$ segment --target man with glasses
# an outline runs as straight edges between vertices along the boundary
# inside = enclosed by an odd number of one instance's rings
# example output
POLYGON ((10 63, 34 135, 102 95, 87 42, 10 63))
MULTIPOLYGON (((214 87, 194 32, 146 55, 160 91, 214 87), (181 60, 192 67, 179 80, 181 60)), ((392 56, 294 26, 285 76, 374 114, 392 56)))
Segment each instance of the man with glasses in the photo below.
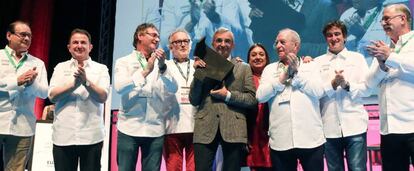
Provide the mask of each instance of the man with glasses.
POLYGON ((163 49, 157 49, 160 40, 158 30, 153 24, 147 23, 143 23, 137 27, 133 37, 133 45, 135 49, 128 55, 117 60, 115 66, 115 72, 114 83, 115 89, 121 96, 121 106, 119 111, 117 128, 118 128, 117 160, 120 171, 126 171, 135 170, 136 166, 139 147, 141 150, 142 162, 142 170, 146 170, 151 171, 160 170, 162 151, 164 141, 165 127, 165 118, 170 106, 166 105, 165 96, 168 93, 173 93, 177 92, 177 82, 169 72, 165 63, 165 54, 163 49))
MULTIPOLYGON (((383 6, 391 3, 395 3, 395 0, 352 0, 352 7, 348 9, 341 15, 340 20, 344 22, 344 23, 348 29, 348 35, 346 41, 346 46, 348 50, 355 51, 360 53, 364 55, 369 66, 372 62, 372 58, 366 49, 366 46, 369 45, 372 39, 379 40, 389 43, 390 41, 389 37, 382 31, 381 21, 382 15, 383 10, 384 10, 383 6)), ((409 3, 405 0, 398 0, 400 2, 409 3)))
POLYGON ((189 95, 190 85, 193 79, 193 75, 195 71, 193 67, 194 61, 189 57, 192 43, 190 39, 190 35, 183 29, 178 29, 170 34, 169 38, 169 48, 172 55, 173 59, 166 62, 169 71, 178 83, 178 91, 175 93, 170 93, 166 95, 165 105, 170 107, 169 108, 166 125, 166 134, 164 144, 164 157, 166 161, 166 167, 168 171, 183 170, 183 159, 185 159, 186 165, 185 170, 190 171, 195 171, 194 160, 193 140, 194 120, 194 114, 196 109, 189 101, 189 95), (185 157, 183 156, 185 148, 185 157))
POLYGON ((411 31, 412 18, 409 8, 403 4, 394 4, 385 7, 381 23, 385 32, 391 38, 391 44, 388 45, 382 41, 373 41, 367 48, 371 55, 375 57, 371 66, 371 70, 366 83, 371 87, 379 87, 380 124, 381 128, 381 150, 383 169, 384 171, 397 170, 409 170, 410 158, 412 164, 414 157, 414 118, 413 109, 414 101, 413 97, 414 91, 414 50, 414 31, 411 31))
POLYGON ((268 102, 270 111, 269 118, 269 143, 271 150, 270 154, 273 168, 275 170, 297 170, 297 161, 299 160, 304 170, 324 171, 323 159, 325 138, 324 135, 322 121, 319 108, 319 100, 323 94, 323 90, 319 73, 314 62, 306 63, 301 63, 297 56, 301 43, 299 35, 296 31, 289 29, 283 29, 278 34, 275 41, 275 49, 279 55, 280 61, 267 65, 263 71, 259 86, 256 93, 256 97, 260 103, 264 103, 268 102))
POLYGON ((29 158, 28 154, 32 143, 33 136, 35 132, 35 126, 36 118, 33 112, 35 99, 37 97, 45 99, 47 96, 47 91, 48 87, 46 70, 43 61, 29 54, 28 50, 31 44, 32 36, 31 30, 28 23, 20 21, 15 21, 9 25, 6 37, 8 41, 8 45, 4 49, 0 50, 0 59, 1 63, 0 72, 0 144, 3 150, 3 156, 4 170, 9 171, 23 171, 29 158))
MULTIPOLYGON (((221 144, 223 152, 223 170, 230 171, 239 171, 242 159, 245 157, 245 151, 247 140, 247 131, 246 116, 248 109, 253 109, 258 106, 255 97, 255 87, 253 83, 251 70, 249 66, 240 62, 231 56, 231 52, 235 46, 234 41, 233 33, 227 29, 221 27, 214 33, 212 45, 216 52, 234 64, 232 71, 224 78, 222 86, 212 89, 208 81, 204 82, 196 77, 191 84, 190 93, 190 103, 198 107, 195 117, 194 134, 194 150, 196 170, 207 171, 212 171, 214 158, 219 144, 221 144)), ((195 63, 195 67, 202 69, 209 66, 199 59, 195 63)))

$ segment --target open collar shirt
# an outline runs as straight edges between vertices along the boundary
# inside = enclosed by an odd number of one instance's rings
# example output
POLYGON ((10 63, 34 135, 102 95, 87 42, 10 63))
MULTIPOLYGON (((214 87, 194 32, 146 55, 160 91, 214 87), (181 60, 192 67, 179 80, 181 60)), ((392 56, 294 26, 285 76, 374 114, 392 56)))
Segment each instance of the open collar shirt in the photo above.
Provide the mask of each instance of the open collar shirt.
MULTIPOLYGON (((81 85, 66 97, 56 102, 55 114, 54 118, 52 139, 54 144, 62 146, 73 145, 88 145, 97 143, 104 140, 104 129, 103 116, 104 104, 93 99, 83 84, 81 85)), ((67 61, 59 63, 54 69, 50 84, 49 93, 56 87, 64 86, 66 84, 73 83, 75 77, 73 76, 78 67, 78 62, 73 58, 67 61)), ((108 93, 109 91, 110 79, 108 69, 105 65, 92 61, 90 57, 85 62, 84 66, 87 77, 89 81, 102 88, 108 93)))
POLYGON ((167 69, 164 73, 160 73, 158 66, 158 60, 155 62, 153 71, 146 77, 142 76, 143 67, 144 65, 139 61, 147 61, 140 52, 134 50, 132 53, 124 57, 120 58, 116 61, 115 68, 114 85, 115 89, 121 96, 121 106, 119 111, 117 127, 119 131, 127 135, 137 137, 159 137, 165 135, 165 129, 166 115, 168 111, 168 107, 165 103, 165 93, 176 93, 178 88, 177 82, 170 72, 167 65, 167 69))
POLYGON ((194 129, 194 115, 196 111, 195 107, 189 103, 189 96, 190 86, 193 79, 193 75, 195 71, 194 66, 193 68, 194 60, 189 60, 180 63, 180 62, 175 63, 173 59, 166 62, 167 68, 170 72, 178 84, 178 91, 175 93, 170 93, 167 95, 169 99, 166 100, 165 103, 168 108, 168 113, 166 127, 166 134, 185 133, 192 133, 194 129))
POLYGON ((282 84, 279 80, 279 76, 282 71, 280 62, 276 62, 266 66, 262 74, 259 86, 256 93, 256 97, 260 103, 268 102, 270 111, 269 120, 269 142, 270 146, 273 150, 282 151, 297 148, 304 148, 308 149, 317 147, 321 145, 326 141, 324 136, 321 116, 319 110, 319 99, 323 94, 319 72, 317 72, 315 63, 313 62, 305 64, 301 63, 299 68, 298 75, 294 76, 290 84, 282 84))
POLYGON ((47 98, 47 92, 48 86, 46 69, 43 62, 39 59, 27 53, 23 54, 27 56, 27 58, 21 66, 16 69, 9 59, 7 54, 8 52, 11 58, 17 65, 17 62, 14 58, 16 52, 9 47, 7 45, 4 49, 0 50, 0 117, 0 134, 19 136, 33 136, 35 132, 35 126, 36 118, 34 114, 34 108, 35 98, 38 97, 43 99, 47 98), (36 78, 32 84, 27 86, 25 85, 18 86, 17 81, 18 77, 27 71, 34 68, 35 66, 38 73, 36 78))
POLYGON ((400 36, 398 41, 390 46, 394 48, 394 50, 387 59, 385 64, 389 67, 389 71, 385 72, 380 69, 377 60, 373 60, 368 77, 368 85, 371 87, 379 87, 379 95, 378 93, 380 109, 380 131, 382 135, 393 134, 405 134, 414 133, 414 112, 413 114, 414 105, 414 31, 410 31, 410 32, 400 36))
POLYGON ((366 132, 367 128, 368 115, 363 106, 363 101, 362 97, 368 97, 370 94, 370 90, 365 85, 365 79, 369 69, 363 55, 356 52, 348 51, 346 48, 336 55, 330 52, 316 58, 315 61, 318 65, 325 93, 323 97, 320 101, 321 105, 321 111, 325 135, 328 138, 337 138, 350 136, 360 134, 366 132), (339 71, 343 69, 342 73, 346 81, 350 82, 350 88, 348 92, 340 87, 335 90, 332 87, 331 82, 335 77, 335 71, 339 71))

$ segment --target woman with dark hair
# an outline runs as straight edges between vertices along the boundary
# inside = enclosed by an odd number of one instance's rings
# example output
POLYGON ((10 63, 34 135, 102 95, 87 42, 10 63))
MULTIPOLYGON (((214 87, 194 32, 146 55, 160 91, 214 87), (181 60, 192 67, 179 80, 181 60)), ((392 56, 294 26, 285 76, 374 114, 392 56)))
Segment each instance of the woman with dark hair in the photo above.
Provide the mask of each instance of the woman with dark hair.
MULTIPOLYGON (((267 103, 259 103, 257 109, 252 111, 247 117, 248 135, 248 142, 249 152, 246 160, 246 164, 250 167, 251 171, 264 171, 271 170, 271 163, 269 147, 268 143, 269 139, 267 134, 268 128, 269 112, 268 108, 267 103)), ((255 44, 250 47, 248 51, 247 60, 251 68, 253 75, 253 80, 256 88, 258 87, 262 72, 266 65, 270 64, 270 60, 267 52, 264 46, 260 44, 255 44)))

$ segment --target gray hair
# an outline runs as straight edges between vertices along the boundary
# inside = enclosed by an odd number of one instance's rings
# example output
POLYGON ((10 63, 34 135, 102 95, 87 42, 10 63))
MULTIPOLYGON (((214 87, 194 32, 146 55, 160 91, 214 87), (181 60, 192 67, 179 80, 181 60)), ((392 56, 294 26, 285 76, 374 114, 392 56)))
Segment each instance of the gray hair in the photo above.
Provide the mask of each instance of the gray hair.
POLYGON ((234 35, 233 34, 228 28, 224 27, 219 27, 215 32, 213 36, 213 40, 217 34, 219 34, 229 32, 231 35, 233 42, 234 40, 234 35))
POLYGON ((410 10, 405 4, 397 3, 399 4, 391 4, 386 6, 385 9, 393 9, 397 12, 403 13, 405 15, 408 22, 410 29, 412 25, 412 18, 410 10))
POLYGON ((288 32, 294 42, 299 44, 299 45, 301 44, 301 40, 299 34, 295 31, 289 28, 285 28, 285 29, 280 30, 278 34, 280 34, 284 32, 288 32))
POLYGON ((168 37, 169 44, 173 43, 171 41, 172 36, 176 34, 177 33, 182 32, 180 33, 185 33, 190 41, 189 45, 191 48, 192 42, 190 35, 185 29, 180 28, 178 29, 174 30, 176 31, 171 32, 169 36, 168 37))

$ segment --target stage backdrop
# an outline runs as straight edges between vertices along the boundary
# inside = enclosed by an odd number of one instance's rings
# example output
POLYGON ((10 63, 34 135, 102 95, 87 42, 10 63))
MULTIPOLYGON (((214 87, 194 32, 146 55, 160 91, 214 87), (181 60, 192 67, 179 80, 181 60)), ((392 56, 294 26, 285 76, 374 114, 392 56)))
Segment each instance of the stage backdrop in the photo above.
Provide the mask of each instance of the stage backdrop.
MULTIPOLYGON (((357 51, 365 55, 367 62, 371 64, 372 58, 367 53, 364 47, 372 40, 382 40, 389 43, 389 39, 383 31, 380 22, 382 15, 383 6, 392 3, 403 3, 412 6, 413 2, 406 0, 378 0, 377 4, 373 6, 362 17, 355 11, 367 5, 365 0, 353 0, 354 4, 348 0, 304 0, 302 4, 286 0, 160 0, 137 0, 135 1, 117 1, 116 14, 113 61, 132 52, 134 48, 132 44, 134 31, 138 25, 144 22, 154 23, 159 29, 161 38, 160 47, 167 51, 168 37, 170 33, 178 28, 184 28, 190 33, 194 43, 206 37, 207 45, 211 45, 211 36, 218 27, 225 27, 231 30, 235 36, 235 48, 232 55, 246 60, 248 48, 254 43, 263 43, 270 55, 272 61, 276 61, 278 57, 273 48, 273 44, 278 31, 284 28, 290 28, 295 30, 300 34, 302 43, 299 55, 305 55, 315 57, 326 53, 327 46, 321 32, 323 27, 327 22, 337 19, 343 20, 348 28, 348 34, 346 46, 349 50, 357 51)), ((113 92, 112 109, 119 109, 120 96, 113 92)))

